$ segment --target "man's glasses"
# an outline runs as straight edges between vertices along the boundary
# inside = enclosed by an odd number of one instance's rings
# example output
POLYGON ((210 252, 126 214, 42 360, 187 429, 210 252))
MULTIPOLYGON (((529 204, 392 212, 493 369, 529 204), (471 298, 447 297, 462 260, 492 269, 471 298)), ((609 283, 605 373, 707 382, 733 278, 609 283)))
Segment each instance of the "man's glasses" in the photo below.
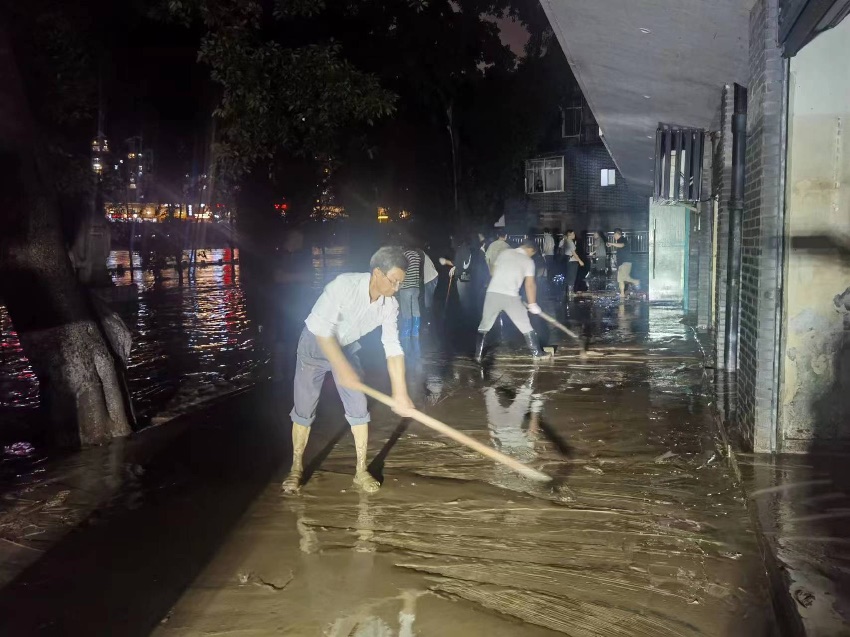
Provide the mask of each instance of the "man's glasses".
POLYGON ((393 287, 395 290, 399 290, 401 285, 403 281, 397 281, 390 278, 387 274, 382 271, 381 272, 382 274, 388 281, 393 287))

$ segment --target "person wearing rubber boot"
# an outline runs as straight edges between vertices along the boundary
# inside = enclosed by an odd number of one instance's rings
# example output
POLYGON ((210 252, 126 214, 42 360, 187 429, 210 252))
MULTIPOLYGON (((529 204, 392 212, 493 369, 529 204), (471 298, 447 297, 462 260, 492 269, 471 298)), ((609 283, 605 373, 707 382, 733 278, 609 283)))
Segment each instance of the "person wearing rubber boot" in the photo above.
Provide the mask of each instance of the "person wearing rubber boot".
POLYGON ((393 397, 397 404, 396 413, 404 417, 414 408, 406 387, 404 357, 398 335, 398 303, 394 296, 404 281, 408 262, 400 248, 382 247, 370 258, 370 273, 341 274, 328 284, 307 318, 298 343, 294 389, 294 406, 290 414, 292 421, 293 458, 291 471, 282 484, 283 492, 298 493, 303 475, 303 457, 326 373, 331 371, 355 441, 356 455, 355 486, 369 493, 377 491, 381 485, 367 470, 366 459, 370 416, 365 395, 357 390, 360 368, 357 352, 360 348, 359 339, 380 326, 393 397))
POLYGON ((403 342, 411 338, 418 339, 420 334, 421 319, 420 302, 420 295, 423 266, 422 254, 418 250, 411 248, 404 251, 404 255, 407 259, 408 263, 404 280, 398 293, 399 313, 400 319, 399 332, 403 342))
POLYGON ((535 279, 535 266, 532 258, 536 251, 536 246, 531 240, 525 240, 519 248, 504 251, 496 261, 492 278, 486 292, 482 317, 478 330, 475 355, 476 361, 481 362, 487 334, 503 310, 523 335, 533 357, 540 358, 545 356, 540 347, 538 335, 532 328, 527 312, 540 315, 541 309, 537 303, 537 289, 535 279), (524 284, 528 303, 527 310, 520 298, 519 291, 524 284))

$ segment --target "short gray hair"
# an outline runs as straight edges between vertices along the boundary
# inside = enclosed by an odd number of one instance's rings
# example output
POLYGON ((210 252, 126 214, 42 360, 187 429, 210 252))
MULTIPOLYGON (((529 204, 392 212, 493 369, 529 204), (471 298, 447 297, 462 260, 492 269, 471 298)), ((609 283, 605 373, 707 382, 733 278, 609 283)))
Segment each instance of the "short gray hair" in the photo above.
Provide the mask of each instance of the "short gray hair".
POLYGON ((409 265, 408 260, 401 248, 396 246, 385 246, 378 249, 372 256, 370 260, 370 271, 376 268, 380 269, 386 275, 391 269, 396 268, 406 271, 409 265))

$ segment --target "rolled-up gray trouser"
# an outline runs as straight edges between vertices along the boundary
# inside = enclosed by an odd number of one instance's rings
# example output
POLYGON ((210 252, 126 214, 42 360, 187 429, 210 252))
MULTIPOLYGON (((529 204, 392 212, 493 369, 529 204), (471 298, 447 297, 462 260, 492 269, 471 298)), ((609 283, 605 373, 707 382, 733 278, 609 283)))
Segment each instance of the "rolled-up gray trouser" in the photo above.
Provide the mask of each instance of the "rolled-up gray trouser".
MULTIPOLYGON (((298 344, 294 385, 294 406, 290 414, 293 421, 298 424, 309 427, 315 419, 316 410, 322 386, 326 373, 334 371, 321 350, 314 334, 305 327, 302 331, 298 344)), ((351 426, 365 424, 370 421, 366 398, 363 393, 340 386, 335 374, 333 374, 336 387, 343 404, 346 419, 351 426)), ((357 352, 360 348, 359 343, 355 342, 343 348, 344 353, 356 372, 362 376, 362 372, 357 352)))
POLYGON ((526 309, 519 296, 512 296, 487 291, 485 298, 482 318, 478 328, 478 332, 488 332, 492 327, 501 312, 504 311, 522 334, 527 334, 533 329, 526 309))

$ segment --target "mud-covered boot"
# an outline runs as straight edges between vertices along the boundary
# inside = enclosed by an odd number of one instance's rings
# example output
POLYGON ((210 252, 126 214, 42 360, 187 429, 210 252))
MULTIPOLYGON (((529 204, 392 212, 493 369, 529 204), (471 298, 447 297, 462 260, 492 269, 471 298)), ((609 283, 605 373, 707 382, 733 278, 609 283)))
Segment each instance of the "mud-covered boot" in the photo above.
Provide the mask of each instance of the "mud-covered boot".
POLYGON ((353 482, 356 487, 366 493, 375 493, 380 489, 381 483, 368 471, 366 459, 368 440, 368 424, 352 425, 351 430, 355 441, 356 463, 355 477, 353 482))
POLYGON ((293 422, 292 430, 293 457, 291 471, 281 485, 282 491, 287 494, 296 494, 300 492, 301 484, 303 477, 304 470, 303 465, 303 455, 309 438, 310 428, 293 422))
POLYGON ((475 362, 482 363, 483 354, 487 332, 478 332, 477 337, 475 349, 475 362))
POLYGON ((536 332, 533 330, 523 335, 526 343, 531 353, 534 358, 544 358, 547 356, 540 347, 539 338, 536 332))

